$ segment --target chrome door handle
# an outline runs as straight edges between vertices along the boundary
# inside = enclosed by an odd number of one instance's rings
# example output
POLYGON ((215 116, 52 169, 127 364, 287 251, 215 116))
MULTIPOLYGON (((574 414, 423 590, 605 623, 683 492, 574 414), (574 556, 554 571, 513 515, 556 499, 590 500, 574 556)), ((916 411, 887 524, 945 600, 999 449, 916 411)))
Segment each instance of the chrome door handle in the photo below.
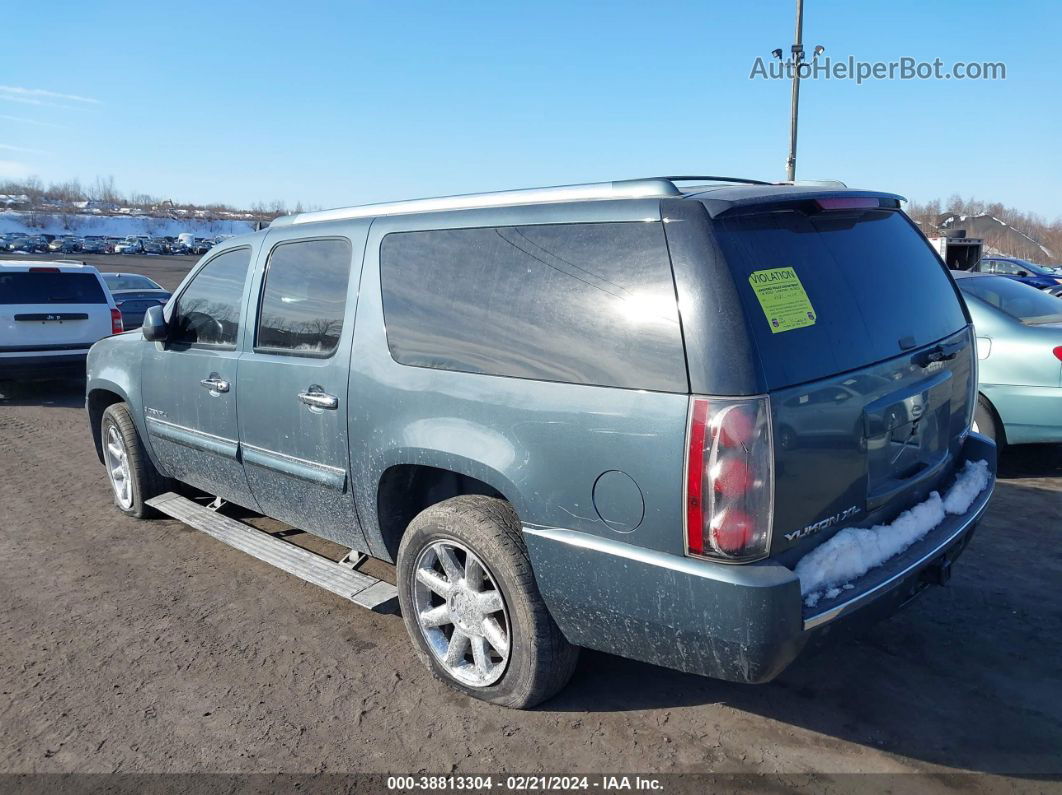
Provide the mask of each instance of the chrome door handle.
POLYGON ((201 380, 200 383, 204 388, 207 388, 213 392, 223 393, 229 391, 230 385, 228 381, 214 376, 201 380))
POLYGON ((301 402, 313 408, 334 410, 338 408, 339 401, 338 397, 327 393, 319 386, 315 385, 311 385, 307 390, 297 394, 297 399, 301 402))

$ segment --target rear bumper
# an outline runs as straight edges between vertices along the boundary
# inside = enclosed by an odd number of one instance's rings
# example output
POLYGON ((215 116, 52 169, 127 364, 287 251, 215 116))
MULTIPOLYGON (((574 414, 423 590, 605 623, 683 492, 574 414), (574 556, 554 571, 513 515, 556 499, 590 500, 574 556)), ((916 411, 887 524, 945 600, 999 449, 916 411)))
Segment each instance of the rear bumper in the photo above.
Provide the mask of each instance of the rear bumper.
POLYGON ((993 478, 965 515, 950 517, 909 550, 868 574, 832 602, 820 602, 813 611, 803 607, 798 578, 790 569, 770 561, 744 565, 718 564, 636 548, 628 544, 573 531, 525 526, 524 533, 540 590, 561 630, 572 643, 642 661, 731 681, 755 683, 772 680, 806 648, 846 630, 878 620, 897 610, 933 581, 945 581, 953 561, 963 552, 989 501, 995 483, 996 455, 994 443, 972 433, 964 446, 964 459, 987 460, 993 478))
POLYGON ((84 376, 86 372, 86 363, 88 352, 87 347, 84 351, 64 352, 60 354, 27 353, 23 354, 0 354, 0 379, 11 379, 65 377, 79 375, 84 376))

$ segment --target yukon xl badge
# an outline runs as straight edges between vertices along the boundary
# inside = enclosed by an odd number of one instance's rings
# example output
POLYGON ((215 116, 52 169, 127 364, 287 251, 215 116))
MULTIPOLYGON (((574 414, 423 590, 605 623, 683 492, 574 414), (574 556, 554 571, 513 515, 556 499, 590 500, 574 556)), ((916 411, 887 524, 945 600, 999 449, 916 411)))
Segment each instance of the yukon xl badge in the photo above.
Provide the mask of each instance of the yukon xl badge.
POLYGON ((787 541, 794 541, 805 537, 824 529, 840 523, 860 512, 859 506, 851 506, 843 511, 812 524, 808 525, 801 529, 784 534, 787 541))

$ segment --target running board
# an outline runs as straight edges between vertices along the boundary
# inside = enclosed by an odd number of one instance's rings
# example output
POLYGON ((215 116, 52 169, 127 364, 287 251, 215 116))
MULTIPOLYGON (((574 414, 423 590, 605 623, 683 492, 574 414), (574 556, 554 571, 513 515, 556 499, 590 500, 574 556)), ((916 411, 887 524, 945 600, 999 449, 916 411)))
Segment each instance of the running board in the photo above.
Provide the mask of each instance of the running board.
POLYGON ((168 492, 146 501, 147 505, 252 556, 327 590, 358 605, 379 612, 391 612, 397 601, 397 590, 395 586, 296 546, 234 519, 219 514, 213 510, 172 492, 168 492))

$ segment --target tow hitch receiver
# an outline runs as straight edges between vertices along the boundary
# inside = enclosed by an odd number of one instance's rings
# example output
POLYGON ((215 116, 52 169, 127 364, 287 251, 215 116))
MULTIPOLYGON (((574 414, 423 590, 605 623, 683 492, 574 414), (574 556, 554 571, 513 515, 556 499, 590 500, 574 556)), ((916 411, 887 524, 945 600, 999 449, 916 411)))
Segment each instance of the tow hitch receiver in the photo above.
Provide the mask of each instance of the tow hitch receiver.
POLYGON ((947 556, 943 555, 924 570, 922 575, 924 580, 930 584, 941 585, 946 585, 950 578, 951 574, 951 562, 947 556))

